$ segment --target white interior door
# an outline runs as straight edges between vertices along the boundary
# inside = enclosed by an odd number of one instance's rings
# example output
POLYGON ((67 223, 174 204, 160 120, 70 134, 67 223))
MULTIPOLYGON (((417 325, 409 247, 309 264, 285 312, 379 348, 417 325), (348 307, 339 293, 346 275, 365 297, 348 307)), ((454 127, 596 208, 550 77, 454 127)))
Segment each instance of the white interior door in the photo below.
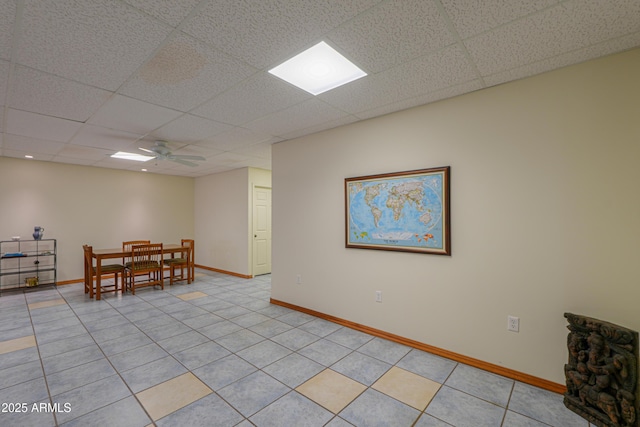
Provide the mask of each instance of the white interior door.
POLYGON ((253 276, 271 273, 271 189, 263 187, 254 187, 253 196, 253 276))

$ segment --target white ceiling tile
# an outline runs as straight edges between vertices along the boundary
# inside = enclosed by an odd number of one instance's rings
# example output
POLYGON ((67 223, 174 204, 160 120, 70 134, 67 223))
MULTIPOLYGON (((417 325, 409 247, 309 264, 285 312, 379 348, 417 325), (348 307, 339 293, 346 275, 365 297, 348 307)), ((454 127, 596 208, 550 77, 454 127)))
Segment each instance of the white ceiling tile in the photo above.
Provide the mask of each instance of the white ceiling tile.
POLYGON ((237 154, 255 157, 265 159, 271 159, 271 149, 273 144, 277 141, 281 141, 283 139, 275 139, 275 140, 251 145, 238 149, 232 151, 237 154))
POLYGON ((203 165, 199 168, 202 172, 199 176, 205 176, 229 171, 235 169, 235 168, 231 166, 223 165, 210 164, 208 165, 203 165))
POLYGON ((280 136, 298 130, 307 128, 331 121, 347 115, 346 113, 335 108, 323 102, 316 98, 314 98, 286 109, 261 118, 245 125, 248 128, 254 131, 261 132, 276 136, 280 136))
POLYGON ((532 13, 558 4, 558 0, 440 0, 460 37, 465 38, 487 31, 491 30, 499 26, 520 18, 532 13))
POLYGON ((640 45, 640 32, 633 34, 590 46, 567 53, 520 67, 501 72, 484 77, 483 79, 487 86, 491 86, 531 76, 603 56, 633 48, 634 47, 640 45))
POLYGON ((18 150, 36 156, 37 154, 54 155, 64 147, 65 143, 51 140, 47 140, 24 136, 11 134, 7 133, 5 136, 3 145, 3 149, 8 150, 18 150))
POLYGON ((12 109, 8 109, 6 116, 6 127, 5 131, 9 134, 20 135, 45 140, 50 140, 64 142, 68 142, 79 129, 82 125, 80 123, 58 118, 12 109))
POLYGON ((98 111, 88 122, 89 123, 125 131, 138 134, 145 134, 175 119, 183 113, 123 96, 116 95, 105 104, 98 111))
POLYGON ((217 122, 207 119, 186 114, 152 132, 151 135, 159 139, 183 142, 193 142, 205 139, 222 133, 232 129, 232 126, 217 122))
POLYGON ((7 105, 13 108, 76 121, 84 122, 105 102, 109 99, 112 93, 104 90, 89 86, 29 68, 16 65, 7 105))
POLYGON ((134 77, 122 88, 121 93, 156 104, 172 108, 185 112, 191 110, 229 87, 234 85, 258 71, 254 68, 247 65, 184 34, 180 33, 169 41, 154 57, 140 68, 134 77))
POLYGON ((448 30, 446 23, 434 2, 421 0, 398 0, 385 2, 373 9, 361 15, 329 34, 329 39, 335 43, 334 47, 367 73, 376 73, 442 48, 454 42, 455 38, 448 30))
POLYGON ((352 115, 348 115, 342 117, 305 128, 293 131, 282 135, 282 139, 291 139, 314 133, 348 124, 353 123, 359 120, 357 116, 352 115))
MULTIPOLYGON (((190 144, 186 144, 168 141, 166 144, 173 154, 180 155, 195 155, 207 158, 223 153, 225 151, 212 147, 206 147, 190 144)), ((149 149, 155 145, 155 141, 139 141, 128 148, 134 152, 140 147, 149 149)), ((145 154, 152 155, 147 153, 145 154)))
POLYGON ((248 158, 235 164, 235 167, 247 167, 258 168, 262 169, 271 170, 271 160, 269 159, 248 157, 248 158))
POLYGON ((16 13, 16 0, 0 0, 0 59, 10 59, 11 53, 12 38, 16 13))
MULTIPOLYGON (((6 92, 8 83, 9 75, 8 77, 10 65, 9 62, 4 61, 0 60, 0 107, 4 106, 6 102, 6 92)), ((2 120, 0 120, 0 130, 2 127, 2 120)))
POLYGON ((205 164, 221 165, 230 166, 246 160, 250 158, 249 156, 241 154, 230 152, 225 152, 208 158, 205 164))
POLYGON ((408 98, 401 101, 364 111, 357 114, 360 119, 367 119, 395 112, 422 105, 452 97, 482 89, 483 86, 480 80, 474 80, 457 85, 448 87, 444 89, 417 96, 413 98, 408 98))
POLYGON ((59 0, 55 1, 25 0, 23 10, 20 45, 17 57, 19 63, 67 78, 113 91, 117 89, 145 60, 159 45, 170 32, 171 28, 121 2, 102 0, 59 0))
POLYGON ((230 124, 239 125, 285 108, 311 98, 311 95, 304 91, 294 87, 267 73, 258 73, 208 102, 192 111, 193 114, 230 124))
MULTIPOLYGON (((25 155, 31 155, 30 152, 24 151, 22 150, 6 149, 2 148, 2 155, 6 157, 18 158, 25 159, 25 155)), ((49 154, 40 153, 40 154, 33 155, 33 159, 28 160, 41 161, 50 161, 54 159, 55 155, 49 154)))
POLYGON ((113 154, 115 150, 109 149, 105 149, 73 144, 70 143, 63 146, 56 154, 56 158, 70 158, 79 160, 83 160, 87 162, 94 162, 102 160, 106 157, 113 154))
POLYGON ((52 156, 51 160, 54 162, 70 164, 76 165, 91 166, 95 164, 97 160, 93 159, 82 158, 70 157, 63 155, 59 155, 52 156))
POLYGON ((174 0, 125 0, 125 2, 136 8, 145 12, 156 18, 161 20, 175 27, 185 18, 186 18, 195 6, 200 3, 200 0, 182 0, 178 1, 174 0))
POLYGON ((242 128, 234 128, 217 136, 196 142, 195 144, 205 147, 211 147, 226 151, 236 150, 244 147, 263 142, 272 140, 274 138, 269 134, 264 133, 242 128))
POLYGON ((143 168, 150 162, 140 162, 122 159, 114 158, 105 155, 104 159, 93 163, 93 166, 100 167, 120 169, 128 169, 132 167, 138 167, 143 168))
POLYGON ((205 147, 191 144, 174 151, 174 154, 187 155, 197 155, 202 156, 206 158, 209 158, 223 153, 223 150, 217 149, 218 148, 205 147))
POLYGON ((122 150, 139 139, 141 135, 93 125, 84 125, 70 142, 78 146, 91 147, 111 150, 111 155, 116 151, 122 150))
POLYGON ((174 153, 201 155, 208 159, 194 169, 170 162, 146 163, 152 172, 193 177, 249 166, 269 168, 272 143, 439 100, 640 46, 640 0, 319 0, 313 1, 271 0, 0 0, 0 106, 3 116, 0 122, 0 155, 23 156, 26 152, 7 147, 7 142, 50 152, 59 146, 36 141, 65 142, 56 155, 39 153, 46 160, 138 171, 141 163, 103 158, 118 147, 134 153, 160 139, 169 140, 174 153), (311 46, 324 39, 367 71, 369 76, 314 97, 268 74, 267 69, 311 46))
POLYGON ((454 45, 448 48, 393 68, 381 73, 369 76, 320 95, 321 99, 343 110, 354 114, 395 103, 408 98, 412 98, 451 86, 459 85, 477 78, 475 71, 469 62, 467 57, 458 46, 454 45))
POLYGON ((493 31, 464 41, 466 47, 483 75, 488 75, 518 67, 545 59, 574 50, 640 31, 640 2, 636 0, 575 0, 544 11, 501 27, 493 31))
POLYGON ((243 60, 257 68, 263 69, 270 66, 274 66, 295 54, 333 28, 380 2, 380 0, 343 0, 338 5, 330 0, 321 0, 298 2, 287 0, 262 0, 257 2, 249 0, 214 0, 208 2, 199 14, 186 23, 184 31, 208 43, 217 46, 234 57, 243 60))

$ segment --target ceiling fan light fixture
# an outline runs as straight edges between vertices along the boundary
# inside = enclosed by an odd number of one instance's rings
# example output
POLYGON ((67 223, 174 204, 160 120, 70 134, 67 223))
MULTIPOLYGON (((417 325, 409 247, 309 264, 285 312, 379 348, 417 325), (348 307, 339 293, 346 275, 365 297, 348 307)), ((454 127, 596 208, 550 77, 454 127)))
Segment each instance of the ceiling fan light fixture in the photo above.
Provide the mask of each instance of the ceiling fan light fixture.
POLYGON ((317 95, 338 87, 367 75, 366 73, 323 41, 279 65, 268 72, 312 94, 317 95))
POLYGON ((153 156, 147 156, 139 154, 124 152, 119 151, 109 157, 128 160, 132 160, 136 161, 145 162, 154 158, 153 156))

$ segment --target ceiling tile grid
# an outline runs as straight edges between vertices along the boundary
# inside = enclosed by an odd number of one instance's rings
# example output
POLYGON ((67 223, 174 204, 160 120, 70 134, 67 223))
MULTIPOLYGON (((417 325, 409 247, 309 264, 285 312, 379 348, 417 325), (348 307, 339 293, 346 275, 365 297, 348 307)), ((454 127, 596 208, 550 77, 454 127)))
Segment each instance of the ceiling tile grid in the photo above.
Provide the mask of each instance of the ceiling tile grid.
POLYGON ((457 44, 392 68, 380 73, 365 77, 349 84, 342 90, 331 91, 318 96, 328 103, 354 114, 374 108, 398 102, 402 100, 463 83, 477 78, 475 71, 471 66, 466 56, 457 44))
POLYGON ((117 151, 121 151, 129 148, 131 144, 139 140, 143 135, 128 132, 116 129, 112 129, 94 125, 86 125, 81 128, 74 136, 71 140, 70 144, 87 147, 93 147, 103 149, 112 149, 111 155, 117 151))
POLYGON ((27 153, 33 150, 37 150, 42 153, 50 155, 54 155, 65 146, 65 143, 48 140, 44 140, 20 135, 8 134, 4 137, 3 149, 20 151, 27 153))
POLYGON ((248 146, 261 143, 275 143, 283 140, 268 134, 250 130, 244 128, 236 127, 211 138, 204 139, 195 143, 198 146, 215 148, 224 151, 232 151, 239 152, 243 150, 248 146))
POLYGON ((298 53, 335 27, 363 12, 381 0, 344 0, 339 3, 329 0, 300 1, 282 0, 223 0, 221 1, 210 1, 183 27, 184 31, 259 69, 272 67, 298 53))
POLYGON ((450 31, 435 2, 420 0, 395 0, 385 2, 355 18, 347 25, 342 26, 328 34, 328 38, 334 42, 340 50, 368 73, 378 73, 443 48, 455 42, 456 38, 450 31))
POLYGON ((161 140, 173 140, 188 143, 194 143, 198 141, 206 139, 233 129, 233 126, 188 114, 181 116, 169 123, 151 132, 151 136, 161 140))
POLYGON ((520 79, 563 67, 612 54, 640 46, 640 31, 629 35, 592 45, 530 64, 500 72, 484 77, 485 84, 491 86, 520 79))
POLYGON ((0 0, 0 59, 10 60, 12 42, 13 38, 14 18, 15 18, 17 9, 15 0, 0 0))
POLYGON ((75 133, 81 128, 82 124, 80 123, 49 116, 13 109, 6 109, 6 126, 5 131, 8 135, 16 135, 61 142, 69 142, 75 133))
POLYGON ((312 95, 293 86, 267 73, 258 73, 203 105, 191 111, 193 114, 214 120, 239 126, 250 121, 286 108, 311 98, 312 95))
POLYGON ((19 65, 15 67, 7 105, 12 108, 84 123, 105 102, 110 98, 112 92, 79 83, 19 65))
POLYGON ((99 109, 87 123, 144 135, 155 129, 160 127, 182 115, 179 111, 173 110, 152 104, 137 99, 126 97, 121 95, 117 95, 112 98, 99 109))
POLYGON ((440 0, 447 14, 450 18, 459 36, 464 39, 492 30, 500 26, 524 17, 531 14, 559 4, 558 0, 440 0))
POLYGON ((20 37, 18 41, 17 62, 38 69, 63 77, 109 90, 116 90, 154 51, 173 29, 121 2, 105 0, 58 0, 54 1, 24 0, 20 37))
MULTIPOLYGON (((0 108, 5 106, 6 100, 6 94, 8 86, 9 76, 9 69, 10 65, 9 62, 4 61, 0 60, 0 108)), ((2 129, 2 120, 0 120, 0 129, 2 129)))
POLYGON ((182 34, 178 34, 161 48, 151 60, 144 64, 135 75, 119 92, 125 95, 159 105, 186 112, 198 106, 219 93, 236 84, 258 71, 258 70, 228 56, 220 51, 215 50, 191 37, 182 34))
POLYGON ((269 134, 280 136, 293 131, 314 126, 327 121, 331 121, 349 114, 317 99, 313 98, 291 107, 269 115, 246 124, 246 127, 252 130, 269 134))
POLYGON ((125 0, 126 3, 174 27, 176 27, 184 20, 201 1, 202 0, 182 0, 178 1, 174 0, 125 0))
POLYGON ((640 3, 636 0, 600 0, 596 1, 571 1, 500 27, 492 31, 464 41, 464 43, 482 75, 488 75, 550 58, 555 56, 631 33, 640 31, 640 3))
POLYGON ((28 153, 38 160, 157 173, 195 177, 242 167, 271 168, 271 147, 274 143, 452 97, 640 46, 640 4, 639 0, 305 0, 0 0, 0 156, 23 157, 28 153), (324 40, 369 74, 365 77, 315 97, 269 74, 268 69, 324 40), (196 168, 158 159, 143 163, 109 158, 117 149, 141 153, 139 147, 150 148, 156 140, 166 140, 173 153, 206 157, 196 168))
POLYGON ((416 96, 412 98, 406 98, 400 101, 363 111, 356 114, 358 118, 363 120, 419 106, 426 104, 472 92, 482 89, 484 84, 479 80, 472 80, 458 85, 416 96))

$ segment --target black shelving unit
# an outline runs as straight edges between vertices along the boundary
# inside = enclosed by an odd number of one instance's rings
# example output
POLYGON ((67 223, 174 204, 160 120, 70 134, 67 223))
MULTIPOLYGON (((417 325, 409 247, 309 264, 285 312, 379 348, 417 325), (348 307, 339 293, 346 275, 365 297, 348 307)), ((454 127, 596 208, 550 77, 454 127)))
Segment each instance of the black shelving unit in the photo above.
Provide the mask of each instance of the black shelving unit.
POLYGON ((20 290, 29 291, 56 285, 57 277, 57 239, 43 239, 41 240, 20 240, 0 241, 0 296, 4 293, 20 290))

